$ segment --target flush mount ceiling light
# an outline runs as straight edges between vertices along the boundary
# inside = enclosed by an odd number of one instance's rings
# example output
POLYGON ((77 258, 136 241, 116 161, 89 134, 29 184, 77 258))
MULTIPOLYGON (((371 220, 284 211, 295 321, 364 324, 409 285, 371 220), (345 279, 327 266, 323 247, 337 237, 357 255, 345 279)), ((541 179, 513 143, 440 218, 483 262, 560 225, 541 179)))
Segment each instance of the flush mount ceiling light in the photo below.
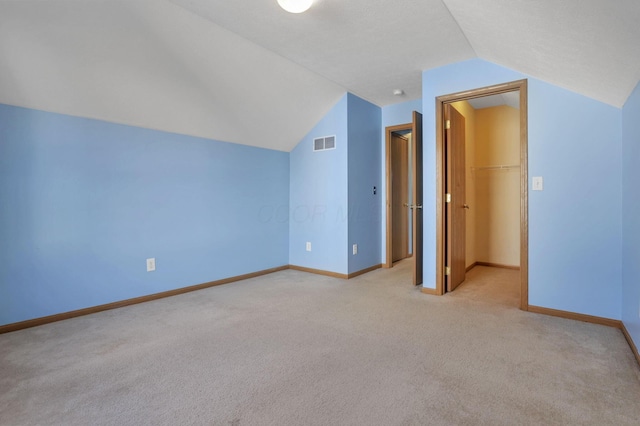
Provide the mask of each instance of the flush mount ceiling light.
POLYGON ((401 96, 405 94, 405 92, 401 89, 395 89, 393 92, 394 95, 397 96, 401 96))
POLYGON ((278 4, 286 11, 292 13, 300 13, 304 12, 310 8, 314 0, 277 0, 278 4))

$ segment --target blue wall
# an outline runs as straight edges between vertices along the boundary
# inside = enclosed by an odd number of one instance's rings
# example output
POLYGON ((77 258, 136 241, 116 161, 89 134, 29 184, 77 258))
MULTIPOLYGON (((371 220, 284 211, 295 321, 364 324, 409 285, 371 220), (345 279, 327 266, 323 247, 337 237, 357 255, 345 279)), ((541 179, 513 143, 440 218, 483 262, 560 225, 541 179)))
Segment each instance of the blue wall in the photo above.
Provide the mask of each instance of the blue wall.
MULTIPOLYGON (((529 304, 539 306, 620 320, 621 280, 621 165, 621 110, 529 77, 529 189, 532 175, 545 178, 543 192, 529 191, 529 304)), ((435 160, 435 96, 526 78, 523 74, 477 59, 423 72, 424 150, 424 203, 425 207, 424 270, 424 287, 435 288, 435 212, 436 191, 435 160)))
POLYGON ((357 272, 381 263, 380 250, 381 246, 380 231, 381 212, 382 206, 380 200, 384 198, 384 194, 381 190, 383 173, 381 167, 381 139, 380 135, 381 121, 381 108, 351 94, 348 94, 348 200, 349 210, 348 239, 349 243, 348 252, 349 260, 348 265, 349 273, 357 272), (352 254, 353 244, 358 244, 358 252, 356 256, 352 254), (374 185, 376 189, 376 195, 372 194, 374 185))
POLYGON ((381 134, 384 139, 385 136, 385 127, 410 123, 411 123, 413 118, 412 115, 413 111, 422 112, 422 99, 415 99, 417 100, 408 101, 396 104, 386 106, 382 108, 382 132, 381 134))
POLYGON ((640 85, 638 85, 627 101, 622 112, 623 118, 622 135, 623 162, 622 191, 624 195, 622 203, 623 232, 622 253, 623 272, 622 277, 622 319, 629 333, 632 337, 637 347, 640 347, 640 208, 640 166, 640 85))
POLYGON ((267 150, 9 106, 0 106, 0 325, 93 306, 284 265, 288 264, 288 228, 289 166, 287 153, 267 150), (145 258, 156 257, 157 271, 146 273, 145 258))
POLYGON ((290 264, 342 274, 353 273, 381 263, 380 256, 380 192, 372 193, 373 186, 380 189, 382 174, 380 167, 380 138, 381 112, 380 108, 352 94, 346 94, 300 143, 290 154, 290 213, 289 256, 290 264), (336 149, 318 152, 312 152, 314 138, 336 135, 336 149), (358 255, 352 255, 352 244, 358 244, 358 255), (312 251, 305 251, 306 242, 311 242, 312 251))
POLYGON ((290 197, 289 264, 344 274, 348 273, 348 98, 346 94, 331 110, 302 140, 290 154, 290 197), (316 152, 313 151, 313 139, 332 135, 336 136, 336 149, 316 152), (309 253, 305 249, 306 242, 311 242, 312 249, 309 253))

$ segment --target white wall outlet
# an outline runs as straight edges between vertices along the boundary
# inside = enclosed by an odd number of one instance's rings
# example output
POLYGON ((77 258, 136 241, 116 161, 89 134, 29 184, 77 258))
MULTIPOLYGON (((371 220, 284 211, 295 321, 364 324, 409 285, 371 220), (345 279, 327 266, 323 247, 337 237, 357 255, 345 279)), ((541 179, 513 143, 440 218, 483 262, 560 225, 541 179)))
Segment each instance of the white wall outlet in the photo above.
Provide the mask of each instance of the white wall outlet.
POLYGON ((358 246, 357 244, 353 244, 352 249, 353 255, 357 255, 358 251, 358 246))
POLYGON ((147 272, 155 271, 156 267, 156 265, 155 258, 149 258, 147 259, 146 260, 147 272))
POLYGON ((543 189, 543 177, 533 177, 532 180, 532 190, 535 191, 542 191, 543 189))
POLYGON ((306 251, 310 251, 312 250, 311 247, 311 242, 306 242, 306 251))

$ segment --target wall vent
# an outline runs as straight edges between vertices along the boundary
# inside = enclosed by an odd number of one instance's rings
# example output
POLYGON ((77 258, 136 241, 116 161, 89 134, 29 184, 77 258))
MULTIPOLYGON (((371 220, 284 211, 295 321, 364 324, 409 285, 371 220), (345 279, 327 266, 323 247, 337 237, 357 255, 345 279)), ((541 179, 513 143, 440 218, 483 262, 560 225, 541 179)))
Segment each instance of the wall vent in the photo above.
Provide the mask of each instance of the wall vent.
POLYGON ((335 136, 325 136, 327 137, 315 138, 313 142, 313 151, 321 151, 335 149, 336 145, 335 136))

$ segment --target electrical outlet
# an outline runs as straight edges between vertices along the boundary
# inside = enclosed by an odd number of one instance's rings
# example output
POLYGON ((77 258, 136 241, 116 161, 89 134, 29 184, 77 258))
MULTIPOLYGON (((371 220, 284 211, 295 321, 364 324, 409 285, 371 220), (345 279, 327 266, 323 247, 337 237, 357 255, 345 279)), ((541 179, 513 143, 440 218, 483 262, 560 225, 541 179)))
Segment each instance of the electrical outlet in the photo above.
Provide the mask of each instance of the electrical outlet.
POLYGON ((306 251, 310 251, 309 252, 312 250, 311 247, 311 242, 306 242, 306 251))
POLYGON ((357 244, 353 244, 352 249, 353 255, 357 255, 358 251, 358 246, 357 244))
POLYGON ((150 258, 146 259, 147 272, 155 271, 156 267, 155 258, 150 258))

